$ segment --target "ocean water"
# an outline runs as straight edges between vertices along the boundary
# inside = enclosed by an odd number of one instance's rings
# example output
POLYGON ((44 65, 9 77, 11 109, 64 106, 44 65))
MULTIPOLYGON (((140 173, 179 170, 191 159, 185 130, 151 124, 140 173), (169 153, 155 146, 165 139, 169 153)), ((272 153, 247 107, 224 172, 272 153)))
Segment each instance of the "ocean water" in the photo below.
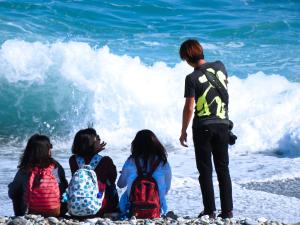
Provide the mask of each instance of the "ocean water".
MULTIPOLYGON (((153 130, 168 149, 170 163, 173 167, 173 185, 168 197, 170 209, 181 215, 196 216, 201 210, 201 196, 198 184, 195 162, 190 128, 188 132, 189 148, 185 149, 178 142, 181 126, 181 115, 184 102, 183 94, 185 76, 193 70, 178 57, 178 50, 181 42, 188 38, 196 38, 204 45, 206 61, 223 60, 229 75, 230 117, 235 123, 234 131, 238 137, 237 143, 230 148, 230 166, 233 184, 234 210, 236 217, 248 217, 254 219, 262 217, 289 222, 300 222, 299 180, 300 172, 300 2, 296 0, 274 1, 243 0, 183 1, 89 1, 85 0, 69 1, 12 1, 0 0, 0 154, 2 161, 0 168, 0 200, 4 203, 0 210, 0 214, 13 215, 12 206, 7 196, 7 185, 15 174, 18 159, 29 136, 37 132, 49 135, 54 145, 53 154, 64 166, 69 177, 68 160, 72 140, 76 131, 92 123, 108 146, 103 153, 112 157, 119 171, 129 154, 130 143, 137 131, 146 128, 153 130), (293 185, 285 185, 279 190, 273 187, 286 181, 294 180, 293 185), (293 190, 284 191, 290 186, 293 190)), ((218 201, 217 182, 215 182, 217 203, 218 201)))

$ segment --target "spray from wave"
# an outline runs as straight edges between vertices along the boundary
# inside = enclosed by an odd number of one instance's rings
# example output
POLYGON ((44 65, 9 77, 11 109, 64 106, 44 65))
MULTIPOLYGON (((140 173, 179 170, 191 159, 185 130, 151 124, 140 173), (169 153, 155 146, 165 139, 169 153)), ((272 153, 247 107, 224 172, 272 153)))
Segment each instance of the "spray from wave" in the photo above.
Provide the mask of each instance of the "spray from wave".
MULTIPOLYGON (((129 144, 137 131, 145 128, 152 129, 161 138, 164 143, 177 146, 181 123, 182 107, 184 103, 183 92, 185 75, 192 71, 185 63, 178 63, 173 67, 169 67, 163 62, 157 62, 150 66, 145 64, 137 57, 121 56, 111 53, 108 47, 94 48, 86 43, 76 42, 59 42, 46 44, 38 42, 31 43, 19 40, 8 40, 2 44, 0 51, 0 97, 1 101, 0 122, 1 126, 0 135, 0 141, 4 142, 9 139, 17 139, 21 140, 35 132, 43 132, 60 142, 68 142, 77 130, 86 127, 90 122, 98 130, 102 137, 112 145, 119 147, 129 144)), ((279 75, 266 75, 262 71, 242 79, 232 75, 229 79, 230 103, 230 117, 235 123, 234 131, 239 137, 237 144, 232 147, 232 153, 243 154, 254 152, 276 152, 283 155, 300 156, 300 100, 300 84, 291 82, 279 75)), ((190 132, 188 141, 192 143, 190 132)))

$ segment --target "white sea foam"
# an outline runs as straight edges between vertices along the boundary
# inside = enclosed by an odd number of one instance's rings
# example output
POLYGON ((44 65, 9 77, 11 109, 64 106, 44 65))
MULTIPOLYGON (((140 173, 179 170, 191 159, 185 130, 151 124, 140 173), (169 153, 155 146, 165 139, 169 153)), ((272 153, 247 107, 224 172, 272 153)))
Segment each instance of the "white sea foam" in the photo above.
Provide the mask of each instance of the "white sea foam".
MULTIPOLYGON (((43 83, 46 79, 59 77, 65 80, 64 85, 72 84, 89 94, 89 113, 93 119, 94 125, 99 130, 106 140, 118 146, 122 146, 129 143, 136 131, 145 128, 153 129, 164 142, 178 147, 178 138, 181 126, 181 115, 184 102, 183 96, 185 75, 193 70, 184 63, 179 63, 172 67, 167 66, 164 62, 157 62, 152 65, 145 65, 139 57, 130 57, 126 55, 119 56, 111 53, 108 46, 96 49, 85 43, 75 42, 59 42, 48 44, 37 42, 32 43, 18 40, 9 40, 2 44, 0 51, 0 77, 4 78, 13 85, 18 82, 43 83)), ((230 116, 235 124, 234 131, 238 137, 237 144, 232 147, 232 154, 240 154, 260 152, 271 153, 276 151, 284 155, 300 155, 300 84, 291 82, 281 75, 268 75, 262 72, 258 72, 254 74, 250 74, 246 79, 241 79, 236 76, 229 77, 230 107, 230 116)), ((189 142, 191 145, 191 130, 189 129, 189 142)), ((79 104, 87 99, 77 99, 79 104)), ((59 96, 50 96, 50 98, 59 98, 59 96)))
POLYGON ((159 46, 162 45, 158 42, 144 41, 143 42, 144 44, 148 46, 159 46))
POLYGON ((229 42, 229 43, 225 45, 232 48, 240 48, 244 46, 244 43, 242 42, 229 42))
POLYGON ((219 49, 217 45, 209 43, 204 43, 202 44, 204 49, 214 50, 218 50, 219 49))

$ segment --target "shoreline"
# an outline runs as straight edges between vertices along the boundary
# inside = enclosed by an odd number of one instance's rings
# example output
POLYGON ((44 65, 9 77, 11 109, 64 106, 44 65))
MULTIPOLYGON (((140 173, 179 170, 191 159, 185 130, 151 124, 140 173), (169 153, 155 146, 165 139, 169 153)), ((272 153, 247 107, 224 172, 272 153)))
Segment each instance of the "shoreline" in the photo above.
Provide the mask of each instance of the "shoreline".
MULTIPOLYGON (((209 225, 209 224, 214 225, 252 225, 256 224, 261 225, 288 225, 288 223, 284 223, 272 220, 267 219, 262 217, 256 220, 248 219, 250 218, 238 219, 233 218, 231 219, 223 219, 219 218, 213 219, 209 219, 207 215, 200 218, 179 217, 174 214, 165 217, 154 219, 137 219, 134 217, 128 220, 113 220, 109 218, 97 218, 87 219, 80 221, 76 219, 71 219, 51 217, 46 218, 42 216, 38 215, 29 215, 14 217, 10 217, 0 216, 0 224, 15 225, 30 225, 34 224, 43 225, 103 225, 165 225, 209 225)), ((292 225, 300 225, 300 222, 291 224, 292 225)))

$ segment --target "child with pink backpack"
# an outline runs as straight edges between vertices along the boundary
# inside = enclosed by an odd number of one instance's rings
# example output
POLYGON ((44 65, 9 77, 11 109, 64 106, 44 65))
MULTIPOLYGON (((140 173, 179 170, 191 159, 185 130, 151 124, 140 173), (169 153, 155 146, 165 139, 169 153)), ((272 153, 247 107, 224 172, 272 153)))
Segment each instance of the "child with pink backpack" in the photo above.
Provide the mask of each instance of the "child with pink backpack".
POLYGON ((168 192, 170 188, 172 175, 170 166, 167 160, 167 154, 164 147, 153 132, 149 130, 141 130, 136 135, 131 144, 131 154, 123 166, 117 185, 121 188, 128 187, 121 197, 119 206, 121 213, 121 217, 126 218, 133 216, 137 218, 157 218, 166 213, 168 208, 165 196, 168 192))
POLYGON ((22 216, 27 213, 32 214, 39 214, 45 216, 59 216, 64 214, 67 209, 66 205, 61 204, 61 197, 68 185, 68 183, 66 179, 64 170, 60 164, 51 157, 51 153, 52 145, 49 138, 44 135, 35 134, 29 138, 27 145, 20 159, 20 162, 18 166, 19 169, 12 182, 8 185, 9 191, 8 193, 13 202, 14 212, 16 216, 22 216))

